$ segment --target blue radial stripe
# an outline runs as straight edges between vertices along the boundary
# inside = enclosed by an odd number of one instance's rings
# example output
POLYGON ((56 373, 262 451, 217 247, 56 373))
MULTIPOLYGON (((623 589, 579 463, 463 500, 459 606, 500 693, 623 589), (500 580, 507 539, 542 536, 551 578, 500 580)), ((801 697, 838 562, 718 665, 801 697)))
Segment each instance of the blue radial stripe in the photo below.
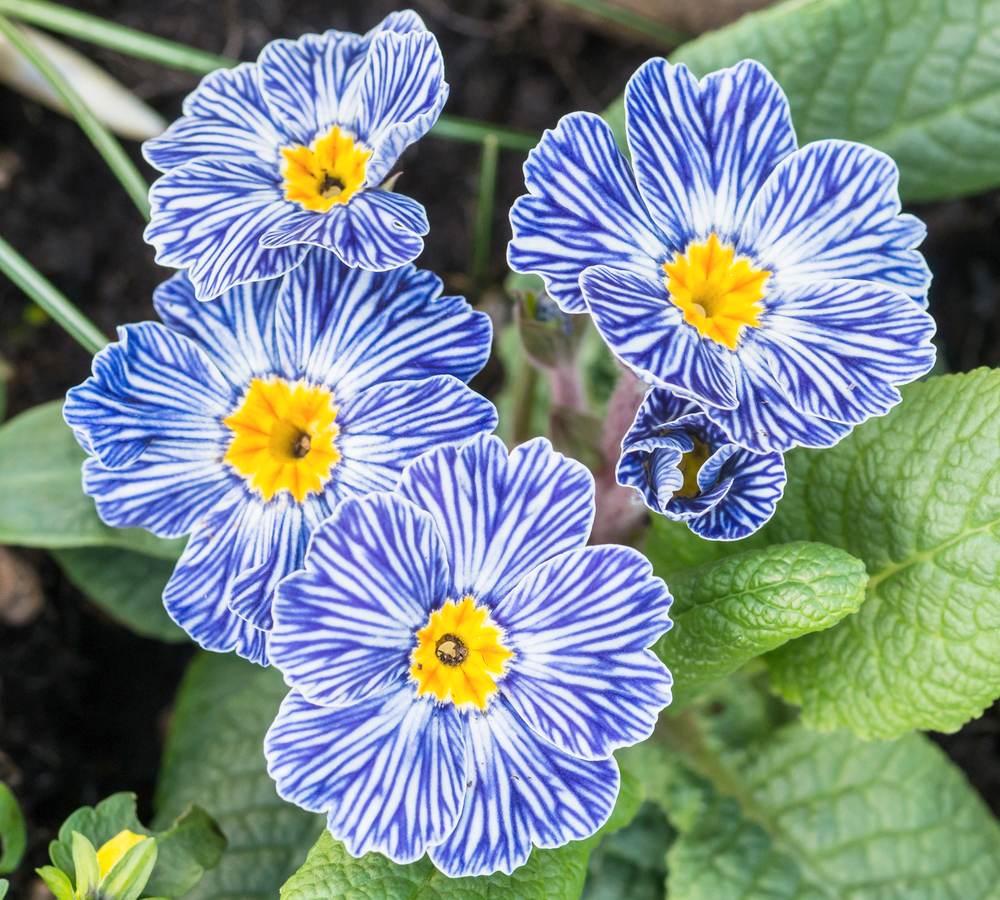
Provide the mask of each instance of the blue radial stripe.
POLYGON ((382 190, 369 189, 355 194, 348 203, 336 206, 326 213, 299 210, 262 236, 261 242, 264 247, 274 249, 306 244, 332 251, 347 265, 374 271, 386 271, 411 262, 423 251, 423 235, 428 233, 429 227, 423 205, 404 195, 382 190))
POLYGON ((93 361, 93 376, 68 392, 63 415, 84 448, 111 469, 133 464, 152 443, 179 462, 190 461, 195 468, 216 457, 225 435, 220 417, 227 413, 233 396, 231 388, 207 356, 192 342, 157 323, 148 322, 119 328, 119 341, 98 352, 93 361))
POLYGON ((710 339, 701 337, 695 328, 684 321, 680 310, 670 300, 663 282, 603 266, 595 266, 585 271, 581 278, 581 285, 597 329, 614 354, 641 378, 662 387, 676 387, 709 405, 732 408, 737 401, 734 389, 733 354, 725 347, 710 339))
POLYGON ((415 699, 408 687, 339 710, 314 706, 294 690, 287 696, 264 740, 269 774, 276 782, 278 793, 285 799, 314 812, 328 812, 327 827, 353 857, 376 851, 401 864, 415 861, 453 829, 465 791, 466 762, 462 720, 453 706, 415 699))
POLYGON ((301 266, 284 279, 277 308, 276 338, 282 370, 288 375, 332 386, 338 403, 376 384, 387 381, 420 379, 448 373, 466 381, 481 369, 489 355, 492 331, 488 315, 474 311, 462 297, 441 297, 441 281, 434 274, 408 265, 383 274, 349 269, 329 254, 312 251, 301 266))
POLYGON ((446 874, 453 877, 487 875, 498 871, 509 874, 526 861, 533 847, 552 848, 593 835, 610 816, 618 793, 620 778, 615 759, 588 761, 569 756, 534 734, 501 699, 494 703, 486 715, 471 715, 467 720, 469 762, 466 777, 468 785, 458 824, 443 842, 429 849, 430 860, 446 874))
POLYGON ((782 495, 786 481, 786 470, 781 453, 758 454, 740 448, 727 460, 727 468, 732 474, 732 486, 723 500, 702 516, 688 522, 688 527, 695 533, 708 540, 739 540, 755 532, 771 518, 782 495))
POLYGON ((760 191, 744 223, 739 244, 765 268, 776 273, 780 282, 843 279, 872 281, 905 293, 925 305, 931 275, 923 257, 916 249, 926 233, 923 224, 911 215, 900 215, 897 167, 890 157, 865 145, 828 139, 805 146, 780 164, 760 191))
POLYGON ((882 415, 901 399, 895 385, 907 383, 927 373, 933 367, 935 351, 931 341, 936 326, 932 317, 903 294, 868 283, 832 281, 780 286, 768 298, 768 312, 759 337, 772 371, 794 407, 804 413, 855 425, 874 415, 882 415))
POLYGON ((143 236, 157 249, 156 261, 163 265, 187 269, 199 300, 209 300, 238 284, 277 277, 298 265, 306 249, 302 247, 268 249, 260 245, 261 236, 277 227, 299 208, 283 199, 275 172, 253 161, 201 160, 172 170, 158 179, 150 190, 151 218, 143 236))
POLYGON ((330 707, 349 704, 383 692, 406 675, 415 632, 425 624, 430 611, 446 598, 450 577, 444 550, 430 516, 395 495, 379 494, 343 501, 313 535, 304 569, 285 579, 278 588, 274 604, 275 624, 271 644, 272 663, 281 670, 287 682, 314 702, 330 707))
POLYGON ((594 516, 594 482, 585 466, 554 451, 547 439, 539 438, 524 443, 508 454, 500 438, 482 435, 459 447, 444 447, 424 455, 405 470, 399 489, 401 495, 431 513, 446 548, 453 577, 453 597, 470 594, 485 603, 501 598, 531 569, 555 555, 585 545, 594 516))
POLYGON ((184 101, 182 117, 173 122, 164 133, 142 144, 143 157, 155 168, 162 172, 199 159, 252 157, 264 163, 277 166, 279 145, 282 138, 260 91, 257 66, 245 63, 231 69, 219 69, 205 76, 199 85, 184 101))
POLYGON ((755 194, 777 164, 797 147, 786 97, 768 71, 756 61, 746 60, 733 67, 717 71, 699 82, 684 65, 672 65, 663 59, 652 59, 638 69, 625 89, 626 131, 638 188, 654 220, 676 249, 683 249, 692 238, 704 239, 712 231, 728 242, 735 238, 755 194))
POLYGON ((406 465, 437 446, 460 443, 497 427, 497 412, 492 403, 453 377, 442 375, 416 382, 390 382, 372 387, 346 401, 340 410, 341 434, 337 443, 343 455, 338 486, 358 492, 394 490, 406 465))
POLYGON ((516 272, 541 274, 549 294, 564 311, 575 314, 588 311, 578 283, 583 270, 595 264, 606 264, 656 278, 660 262, 670 255, 663 238, 651 224, 632 175, 608 125, 595 114, 573 113, 561 119, 556 129, 546 131, 539 145, 530 153, 523 169, 528 193, 517 200, 510 213, 513 238, 508 247, 508 263, 516 272))
POLYGON ((254 529, 247 526, 248 508, 243 487, 233 491, 194 531, 164 591, 163 600, 168 614, 202 648, 218 652, 235 652, 240 656, 261 665, 267 665, 267 633, 253 626, 228 608, 227 601, 232 582, 254 558, 254 529))
POLYGON ((152 297, 156 312, 167 327, 201 347, 234 389, 242 390, 252 378, 265 376, 275 371, 274 334, 275 303, 280 282, 275 280, 244 285, 229 290, 211 303, 200 302, 195 296, 194 287, 185 273, 180 272, 156 288, 152 297))
POLYGON ((670 628, 670 595, 663 580, 653 575, 651 565, 637 550, 617 546, 597 546, 567 553, 534 569, 492 609, 493 618, 505 629, 508 644, 516 654, 509 673, 499 688, 515 712, 540 735, 567 753, 590 760, 608 757, 615 749, 642 741, 652 733, 659 711, 670 702, 671 674, 647 648, 670 628))
POLYGON ((424 135, 435 123, 448 97, 448 86, 444 81, 444 63, 436 38, 427 31, 412 31, 407 33, 383 32, 373 38, 362 68, 355 103, 345 123, 373 152, 366 169, 366 185, 377 186, 381 183, 406 147, 424 135))

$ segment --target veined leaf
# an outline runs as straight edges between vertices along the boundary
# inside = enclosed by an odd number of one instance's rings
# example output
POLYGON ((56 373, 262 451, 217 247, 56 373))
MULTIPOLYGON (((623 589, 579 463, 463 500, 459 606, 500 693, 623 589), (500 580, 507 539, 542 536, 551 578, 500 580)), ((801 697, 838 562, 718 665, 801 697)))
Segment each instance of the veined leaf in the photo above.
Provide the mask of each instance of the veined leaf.
MULTIPOLYGON (((680 47, 670 59, 688 64, 699 76, 749 57, 767 64, 788 95, 800 144, 826 138, 844 138, 868 143, 892 155, 900 167, 902 196, 909 202, 977 192, 1000 184, 1000 0, 788 0, 680 47)), ((622 135, 624 111, 620 100, 605 115, 622 135)))
POLYGON ((19 864, 26 848, 27 837, 25 821, 16 797, 7 785, 0 782, 0 873, 12 872, 19 864))

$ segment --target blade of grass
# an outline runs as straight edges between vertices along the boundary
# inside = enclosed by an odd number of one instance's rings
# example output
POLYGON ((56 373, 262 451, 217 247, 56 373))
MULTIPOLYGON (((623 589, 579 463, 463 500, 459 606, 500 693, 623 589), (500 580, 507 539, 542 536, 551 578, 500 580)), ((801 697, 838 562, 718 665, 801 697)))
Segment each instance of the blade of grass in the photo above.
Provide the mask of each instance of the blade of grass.
POLYGON ((25 59, 36 68, 62 100, 71 114, 118 179, 144 218, 148 219, 149 212, 147 183, 120 145, 107 129, 95 116, 82 98, 21 28, 0 15, 0 32, 25 59))
MULTIPOLYGON (((41 0, 0 0, 0 12, 61 34, 174 68, 204 75, 218 68, 229 68, 238 64, 238 60, 201 51, 84 13, 41 0)), ((500 146, 506 149, 527 151, 537 144, 538 136, 518 130, 453 116, 442 115, 432 130, 431 134, 446 139, 479 143, 492 134, 500 146)))
POLYGON ((96 353, 108 343, 107 339, 95 325, 5 240, 0 236, 0 270, 82 346, 91 353, 96 353))
POLYGON ((492 225, 495 200, 499 144, 495 137, 490 135, 483 139, 477 196, 477 204, 473 240, 471 271, 473 282, 479 290, 485 287, 488 275, 492 237, 492 225))
POLYGON ((639 13, 618 6, 604 0, 560 0, 564 5, 572 7, 596 17, 615 24, 648 38, 652 43, 667 49, 673 49, 689 40, 690 36, 639 13))

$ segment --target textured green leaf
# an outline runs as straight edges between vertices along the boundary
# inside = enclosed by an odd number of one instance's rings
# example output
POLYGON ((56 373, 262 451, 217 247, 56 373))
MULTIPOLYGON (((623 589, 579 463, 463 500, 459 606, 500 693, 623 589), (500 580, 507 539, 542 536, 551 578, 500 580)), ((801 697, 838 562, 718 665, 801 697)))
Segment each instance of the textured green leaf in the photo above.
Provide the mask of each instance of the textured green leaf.
POLYGON ((6 784, 0 783, 0 873, 12 872, 19 864, 26 848, 26 824, 16 798, 6 784))
MULTIPOLYGON (((1000 0, 789 0, 680 47, 670 59, 688 64, 699 76, 749 57, 767 64, 788 95, 800 144, 824 138, 842 138, 866 142, 890 154, 900 166, 902 196, 912 202, 975 192, 1000 184, 1000 0)), ((620 100, 605 114, 621 135, 623 129, 623 110, 620 100)))
POLYGON ((162 593, 175 565, 174 561, 116 548, 98 547, 50 551, 70 581, 91 600, 112 617, 140 635, 169 642, 185 642, 190 639, 169 617, 162 604, 162 593))
POLYGON ((176 559, 184 543, 179 541, 165 541, 139 529, 114 529, 103 524, 98 517, 93 501, 82 492, 81 469, 85 456, 62 418, 62 402, 51 402, 25 412, 0 427, 0 528, 0 543, 50 548, 117 546, 168 559, 176 559))
POLYGON ((639 782, 623 768, 621 792, 611 818, 594 837, 552 850, 534 850, 526 864, 509 876, 501 874, 471 878, 451 878, 436 870, 426 856, 414 864, 396 865, 380 854, 368 854, 359 859, 351 857, 341 844, 324 831, 301 867, 280 891, 280 900, 326 900, 333 897, 377 898, 381 900, 578 900, 583 887, 589 854, 602 837, 626 825, 635 815, 641 802, 639 782))
POLYGON ((195 658, 182 682, 161 769, 157 795, 157 823, 167 821, 187 804, 195 801, 216 820, 229 842, 220 864, 210 871, 184 900, 274 900, 281 885, 300 864, 322 828, 323 818, 303 811, 279 798, 266 770, 262 747, 263 738, 287 689, 277 670, 259 668, 234 656, 204 653, 195 658))
POLYGON ((735 542, 706 540, 693 533, 684 523, 669 520, 659 515, 652 515, 643 551, 653 566, 655 572, 672 586, 678 575, 685 573, 689 569, 731 556, 735 553, 758 546, 763 546, 763 542, 755 541, 753 537, 735 542))
POLYGON ((605 838, 591 855, 582 900, 660 900, 664 897, 667 851, 676 833, 667 821, 663 813, 655 804, 645 803, 631 823, 621 830, 605 838))
POLYGON ((742 898, 866 900, 903 897, 907 900, 971 900, 996 897, 1000 876, 1000 828, 978 796, 940 750, 922 735, 909 735, 893 743, 862 743, 845 731, 822 736, 793 725, 779 730, 764 744, 723 753, 709 765, 724 794, 706 790, 700 811, 688 820, 677 823, 683 832, 668 853, 668 884, 670 900, 726 900, 742 898))
POLYGON ((672 614, 674 625, 659 641, 654 649, 672 670, 677 700, 689 700, 700 688, 739 669, 748 661, 805 634, 829 628, 857 609, 863 600, 866 575, 863 563, 844 551, 823 544, 799 542, 746 551, 675 576, 670 585, 675 598, 672 614))
POLYGON ((915 728, 954 731, 1000 695, 1000 371, 982 369, 971 373, 937 377, 905 389, 903 403, 888 416, 867 423, 830 451, 791 453, 788 489, 766 536, 778 541, 799 537, 833 543, 865 561, 870 578, 861 610, 832 629, 789 643, 770 657, 775 687, 789 700, 801 703, 806 723, 824 730, 846 725, 863 737, 887 738, 915 728))

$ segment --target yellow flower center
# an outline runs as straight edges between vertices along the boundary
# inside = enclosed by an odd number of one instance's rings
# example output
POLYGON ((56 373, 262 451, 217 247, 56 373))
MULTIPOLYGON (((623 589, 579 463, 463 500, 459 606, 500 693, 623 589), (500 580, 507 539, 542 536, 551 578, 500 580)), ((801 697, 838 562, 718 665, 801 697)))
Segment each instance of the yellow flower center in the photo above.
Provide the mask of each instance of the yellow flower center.
POLYGON ((103 844, 97 852, 97 856, 100 878, 105 878, 111 870, 125 855, 132 848, 146 839, 146 835, 140 835, 125 829, 103 844))
POLYGON ((281 170, 284 181, 283 186, 287 200, 296 202, 308 210, 325 213, 337 204, 345 204, 364 186, 367 164, 372 152, 357 142, 348 134, 335 125, 326 136, 317 139, 308 147, 300 145, 283 148, 281 152, 284 159, 281 170))
POLYGON ((308 385, 301 382, 291 383, 279 378, 267 380, 254 378, 242 404, 223 422, 235 433, 224 459, 268 501, 282 490, 288 490, 299 503, 308 495, 321 490, 341 457, 335 442, 339 432, 336 417, 338 410, 331 391, 325 387, 308 385))
POLYGON ((706 242, 689 244, 685 253, 677 253, 672 261, 663 264, 670 300, 683 312, 685 321, 696 328, 701 335, 735 350, 743 326, 757 327, 763 307, 764 286, 771 273, 754 267, 746 257, 736 257, 734 248, 722 244, 713 233, 706 242))
POLYGON ((710 448, 703 442, 693 437, 694 446, 692 450, 683 454, 679 464, 679 469, 683 476, 682 486, 675 492, 676 496, 688 498, 698 495, 701 489, 698 484, 698 473, 711 454, 710 448))
POLYGON ((450 600, 431 614, 426 625, 416 633, 417 645, 412 654, 410 674, 416 683, 418 695, 431 693, 440 701, 450 701, 458 705, 470 704, 484 710, 488 700, 497 690, 496 679, 504 672, 504 664, 513 654, 503 643, 500 629, 490 620, 487 608, 477 607, 472 596, 466 596, 457 602, 450 600))

